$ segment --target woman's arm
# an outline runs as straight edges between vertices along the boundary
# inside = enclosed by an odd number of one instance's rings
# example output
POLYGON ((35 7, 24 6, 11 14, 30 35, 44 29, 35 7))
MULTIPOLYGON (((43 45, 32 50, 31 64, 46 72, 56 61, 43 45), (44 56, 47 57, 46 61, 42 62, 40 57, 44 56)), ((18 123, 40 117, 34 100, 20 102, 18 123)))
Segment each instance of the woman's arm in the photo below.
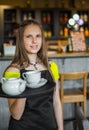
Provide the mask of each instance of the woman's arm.
MULTIPOLYGON (((21 117, 23 113, 25 108, 26 98, 22 98, 18 99, 8 99, 9 108, 12 116, 13 118, 19 120, 21 117)), ((9 76, 8 74, 9 78, 13 76, 13 72, 19 72, 18 68, 13 67, 9 67, 6 71, 4 74, 4 76, 8 76, 5 74, 6 72, 10 72, 10 74, 9 76), (12 72, 12 73, 11 74, 11 72, 12 72)), ((18 73, 17 74, 18 76, 18 73)))
POLYGON ((53 103, 55 115, 58 127, 58 130, 63 130, 63 119, 62 110, 60 98, 59 93, 59 83, 57 79, 56 82, 56 86, 54 92, 53 99, 53 103))
POLYGON ((14 119, 19 120, 21 117, 24 111, 25 107, 26 98, 22 98, 18 99, 8 99, 9 108, 12 116, 14 119))

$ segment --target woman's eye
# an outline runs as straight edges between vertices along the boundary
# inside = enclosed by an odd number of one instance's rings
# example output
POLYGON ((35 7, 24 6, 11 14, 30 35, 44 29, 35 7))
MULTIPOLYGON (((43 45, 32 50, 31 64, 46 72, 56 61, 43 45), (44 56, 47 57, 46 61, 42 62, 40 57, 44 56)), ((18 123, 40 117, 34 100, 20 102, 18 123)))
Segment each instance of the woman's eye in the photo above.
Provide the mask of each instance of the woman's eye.
POLYGON ((25 36, 28 38, 32 38, 32 36, 30 35, 25 36))
POLYGON ((35 37, 39 38, 41 37, 41 36, 40 34, 35 37))
POLYGON ((34 37, 31 35, 27 35, 26 38, 31 38, 29 39, 36 38, 41 38, 41 35, 39 34, 34 37))

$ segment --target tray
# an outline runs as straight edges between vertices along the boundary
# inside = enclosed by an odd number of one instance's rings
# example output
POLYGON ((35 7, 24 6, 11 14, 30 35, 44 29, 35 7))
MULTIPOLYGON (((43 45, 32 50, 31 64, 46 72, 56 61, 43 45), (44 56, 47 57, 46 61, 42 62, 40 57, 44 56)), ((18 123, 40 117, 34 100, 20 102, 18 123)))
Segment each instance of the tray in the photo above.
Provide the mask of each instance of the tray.
POLYGON ((55 83, 53 82, 47 82, 46 84, 39 88, 37 88, 33 89, 26 86, 26 87, 25 91, 21 94, 14 96, 6 94, 2 91, 2 85, 0 82, 0 97, 7 98, 23 98, 34 95, 47 93, 53 90, 55 85, 55 83))

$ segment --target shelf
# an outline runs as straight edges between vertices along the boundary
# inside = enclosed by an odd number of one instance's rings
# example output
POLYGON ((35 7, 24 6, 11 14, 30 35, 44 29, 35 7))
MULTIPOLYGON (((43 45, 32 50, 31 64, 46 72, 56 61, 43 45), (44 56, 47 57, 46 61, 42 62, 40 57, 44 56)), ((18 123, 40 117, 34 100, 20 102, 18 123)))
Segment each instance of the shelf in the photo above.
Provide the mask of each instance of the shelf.
MULTIPOLYGON (((69 9, 55 8, 54 9, 50 8, 39 9, 21 8, 15 8, 11 7, 13 8, 3 8, 3 13, 2 23, 4 29, 1 30, 1 34, 3 35, 1 39, 0 51, 2 52, 2 47, 4 42, 8 43, 11 40, 15 39, 16 36, 15 32, 13 36, 14 29, 16 29, 19 23, 20 23, 25 20, 29 19, 30 17, 35 18, 42 24, 44 31, 45 39, 48 40, 68 39, 69 35, 70 35, 69 30, 67 27, 68 19, 71 18, 74 12, 73 8, 69 9)), ((87 14, 88 20, 88 22, 85 22, 84 26, 84 30, 86 26, 87 27, 89 33, 89 10, 87 9, 88 10, 79 9, 75 9, 76 12, 79 13, 80 17, 82 13, 83 18, 85 14, 87 14)), ((87 42, 85 43, 89 44, 89 36, 87 36, 85 37, 87 42)), ((13 41, 15 44, 15 40, 13 41)))
POLYGON ((6 20, 8 21, 4 21, 4 24, 15 24, 17 22, 15 21, 10 21, 6 20))
POLYGON ((15 35, 13 38, 12 34, 13 36, 13 30, 17 21, 16 20, 16 9, 12 8, 8 9, 5 9, 3 10, 4 14, 4 34, 3 39, 4 37, 3 43, 7 43, 12 42, 14 45, 15 41, 15 35), (11 40, 12 40, 12 41, 11 42, 11 40))
POLYGON ((55 35, 54 32, 54 21, 53 16, 54 18, 53 13, 53 11, 51 10, 42 10, 41 13, 41 22, 43 26, 44 30, 44 34, 46 38, 53 37, 55 35))
POLYGON ((29 20, 31 18, 35 18, 35 10, 27 9, 21 9, 20 12, 20 21, 29 20))

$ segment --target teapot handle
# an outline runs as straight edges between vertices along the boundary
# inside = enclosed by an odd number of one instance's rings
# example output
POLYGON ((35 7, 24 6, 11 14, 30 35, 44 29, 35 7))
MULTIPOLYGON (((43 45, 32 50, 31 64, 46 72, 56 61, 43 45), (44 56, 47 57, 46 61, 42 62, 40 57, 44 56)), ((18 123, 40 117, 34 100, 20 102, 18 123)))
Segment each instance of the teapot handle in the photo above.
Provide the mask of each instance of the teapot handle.
POLYGON ((6 82, 6 78, 2 77, 1 80, 2 85, 4 82, 5 80, 6 82))

